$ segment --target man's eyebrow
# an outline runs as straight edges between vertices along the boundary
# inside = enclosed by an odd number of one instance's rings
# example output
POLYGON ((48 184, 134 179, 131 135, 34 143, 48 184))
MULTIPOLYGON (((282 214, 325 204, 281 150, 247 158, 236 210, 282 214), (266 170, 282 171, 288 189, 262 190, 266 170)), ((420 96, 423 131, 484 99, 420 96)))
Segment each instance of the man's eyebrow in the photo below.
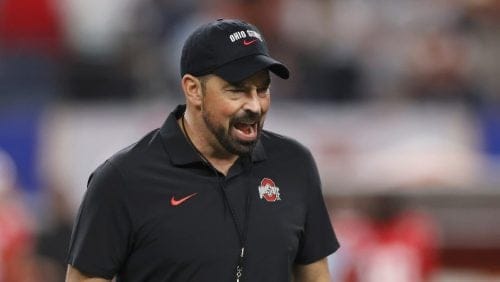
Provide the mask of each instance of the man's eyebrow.
POLYGON ((227 87, 228 85, 228 87, 243 88, 245 87, 245 85, 243 81, 239 81, 241 82, 228 83, 227 87))

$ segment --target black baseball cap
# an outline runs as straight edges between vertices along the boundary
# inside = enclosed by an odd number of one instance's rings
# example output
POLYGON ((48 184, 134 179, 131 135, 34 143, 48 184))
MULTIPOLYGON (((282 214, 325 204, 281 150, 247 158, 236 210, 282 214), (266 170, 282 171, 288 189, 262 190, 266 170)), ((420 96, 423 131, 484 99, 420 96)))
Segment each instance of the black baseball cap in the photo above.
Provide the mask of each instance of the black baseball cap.
POLYGON ((215 74, 227 81, 233 83, 241 81, 261 70, 267 69, 283 79, 289 78, 289 71, 284 64, 270 57, 269 52, 264 39, 259 30, 254 26, 241 20, 231 19, 219 19, 219 20, 203 25, 196 29, 188 38, 183 46, 181 60, 181 76, 188 74, 196 76, 200 76, 208 74, 215 74))

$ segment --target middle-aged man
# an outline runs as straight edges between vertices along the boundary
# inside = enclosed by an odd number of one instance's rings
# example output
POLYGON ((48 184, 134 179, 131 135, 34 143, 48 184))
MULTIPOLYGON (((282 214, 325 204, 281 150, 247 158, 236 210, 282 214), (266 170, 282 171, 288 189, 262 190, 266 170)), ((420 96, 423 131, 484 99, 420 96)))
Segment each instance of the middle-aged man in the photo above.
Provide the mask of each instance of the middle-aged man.
POLYGON ((239 281, 270 282, 289 281, 326 282, 330 281, 326 257, 337 249, 339 245, 332 229, 322 196, 318 172, 311 153, 302 145, 291 139, 262 129, 270 103, 270 71, 285 80, 290 74, 284 65, 270 57, 264 39, 256 27, 239 20, 218 20, 197 28, 185 42, 181 60, 182 87, 187 105, 180 105, 171 113, 161 128, 151 132, 136 143, 119 152, 102 164, 90 177, 87 190, 76 220, 69 250, 67 281, 109 281, 115 277, 117 281, 165 281, 174 282, 197 281, 239 281))

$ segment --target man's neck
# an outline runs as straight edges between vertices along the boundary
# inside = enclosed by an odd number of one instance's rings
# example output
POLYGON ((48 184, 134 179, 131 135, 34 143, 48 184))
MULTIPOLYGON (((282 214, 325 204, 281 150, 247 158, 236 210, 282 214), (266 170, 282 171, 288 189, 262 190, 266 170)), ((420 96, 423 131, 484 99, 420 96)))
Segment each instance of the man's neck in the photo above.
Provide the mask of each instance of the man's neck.
POLYGON ((209 162, 213 167, 226 176, 231 167, 236 161, 238 159, 238 155, 231 154, 224 149, 210 133, 206 128, 197 129, 195 124, 192 118, 185 114, 177 121, 186 138, 195 148, 194 148, 200 156, 202 158, 209 162))

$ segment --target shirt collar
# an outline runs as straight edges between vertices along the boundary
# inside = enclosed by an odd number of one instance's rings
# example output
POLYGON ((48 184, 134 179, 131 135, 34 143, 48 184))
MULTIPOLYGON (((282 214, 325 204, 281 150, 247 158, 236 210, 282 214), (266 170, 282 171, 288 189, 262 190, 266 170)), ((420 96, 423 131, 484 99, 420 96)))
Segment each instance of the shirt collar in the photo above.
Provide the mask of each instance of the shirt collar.
MULTIPOLYGON (((188 141, 184 135, 177 121, 184 114, 186 107, 185 105, 178 105, 174 111, 170 113, 166 120, 160 129, 160 134, 166 150, 171 160, 174 165, 183 165, 204 162, 188 141)), ((267 158, 264 147, 259 139, 254 149, 252 155, 252 162, 257 162, 265 160, 267 158)))

